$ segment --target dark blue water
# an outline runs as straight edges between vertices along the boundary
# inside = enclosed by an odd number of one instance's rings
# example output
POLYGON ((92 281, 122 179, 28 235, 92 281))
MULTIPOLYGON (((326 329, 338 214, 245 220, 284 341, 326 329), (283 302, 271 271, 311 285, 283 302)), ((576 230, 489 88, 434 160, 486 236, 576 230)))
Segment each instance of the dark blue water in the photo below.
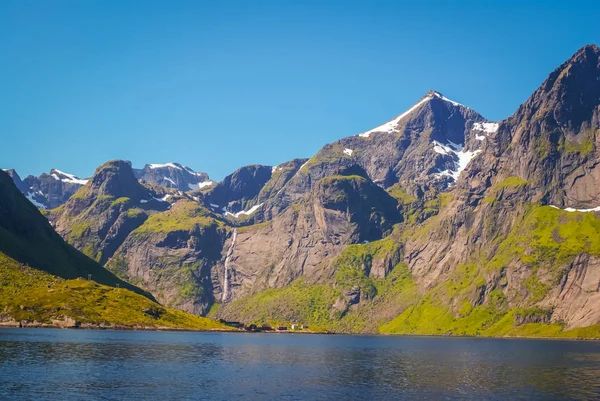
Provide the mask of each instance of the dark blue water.
POLYGON ((107 331, 34 329, 0 329, 0 400, 164 400, 212 399, 219 400, 242 399, 324 400, 461 399, 479 400, 486 399, 600 399, 600 342, 449 338, 211 333, 107 331))

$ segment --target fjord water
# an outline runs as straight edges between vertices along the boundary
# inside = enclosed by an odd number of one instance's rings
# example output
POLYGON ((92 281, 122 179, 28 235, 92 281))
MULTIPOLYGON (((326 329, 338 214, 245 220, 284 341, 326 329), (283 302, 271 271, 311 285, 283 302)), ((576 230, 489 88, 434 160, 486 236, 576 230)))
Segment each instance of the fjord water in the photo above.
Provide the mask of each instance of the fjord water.
POLYGON ((216 333, 108 331, 37 329, 0 329, 0 399, 70 400, 93 399, 113 400, 262 399, 312 400, 423 399, 598 399, 600 395, 600 342, 458 338, 357 336, 327 335, 216 333))

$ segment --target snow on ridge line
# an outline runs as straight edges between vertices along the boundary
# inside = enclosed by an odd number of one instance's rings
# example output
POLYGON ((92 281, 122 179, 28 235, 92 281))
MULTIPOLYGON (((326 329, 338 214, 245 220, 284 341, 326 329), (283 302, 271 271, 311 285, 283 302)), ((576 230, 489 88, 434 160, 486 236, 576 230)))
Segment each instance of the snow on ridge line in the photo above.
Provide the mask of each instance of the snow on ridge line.
POLYGON ((441 94, 437 92, 434 92, 434 96, 435 96, 454 105, 455 106, 460 106, 468 108, 468 107, 462 104, 447 98, 441 94))
POLYGON ((481 123, 477 122, 478 123, 474 123, 472 129, 475 130, 481 131, 489 134, 497 132, 497 131, 499 127, 499 123, 489 122, 485 123, 481 123))
POLYGON ((194 170, 187 166, 183 166, 186 171, 191 174, 194 175, 198 176, 202 176, 203 174, 204 173, 199 173, 194 171, 194 170))
POLYGON ((241 215, 250 215, 257 211, 263 204, 264 203, 260 203, 260 204, 254 206, 249 209, 250 210, 244 211, 245 210, 235 213, 227 212, 226 207, 223 208, 225 217, 226 216, 232 216, 236 218, 237 218, 241 215))
POLYGON ((385 132, 389 133, 394 130, 396 125, 405 117, 416 109, 425 102, 430 100, 434 97, 432 95, 428 95, 418 102, 405 112, 393 119, 393 120, 389 121, 382 125, 368 131, 362 133, 357 136, 364 137, 369 137, 371 133, 376 132, 385 132))
POLYGON ((462 104, 452 100, 433 90, 432 93, 428 94, 421 100, 405 112, 393 119, 387 122, 386 123, 368 131, 365 131, 357 136, 364 137, 369 137, 371 133, 376 132, 385 132, 389 133, 394 130, 399 121, 405 117, 425 102, 434 98, 435 97, 450 103, 456 106, 468 107, 462 104))
POLYGON ((88 180, 89 179, 81 179, 72 174, 66 173, 57 169, 53 169, 54 173, 50 175, 56 180, 64 182, 77 184, 82 185, 83 185, 87 184, 88 180), (68 178, 62 178, 57 175, 58 174, 59 174, 68 178))
POLYGON ((600 211, 600 206, 594 208, 588 209, 578 209, 570 207, 562 209, 554 205, 548 205, 551 207, 559 210, 563 210, 569 212, 581 212, 585 213, 590 212, 596 212, 600 211))
POLYGON ((352 156, 353 152, 353 150, 348 148, 345 148, 343 152, 344 153, 348 155, 348 156, 352 156))
POLYGON ((163 168, 168 167, 174 168, 180 170, 182 170, 183 169, 172 162, 168 162, 170 163, 160 164, 150 164, 147 166, 151 169, 163 168))

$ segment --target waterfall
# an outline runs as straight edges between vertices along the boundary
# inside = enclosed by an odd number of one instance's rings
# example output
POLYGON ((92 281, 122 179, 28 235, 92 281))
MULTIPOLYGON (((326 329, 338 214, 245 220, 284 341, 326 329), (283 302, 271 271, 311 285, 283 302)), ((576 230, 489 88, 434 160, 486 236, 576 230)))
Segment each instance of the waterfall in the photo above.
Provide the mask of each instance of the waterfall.
POLYGON ((222 297, 221 302, 227 302, 229 295, 229 266, 230 260, 233 254, 236 239, 237 235, 237 229, 233 229, 232 241, 228 251, 226 257, 224 264, 224 280, 222 297))

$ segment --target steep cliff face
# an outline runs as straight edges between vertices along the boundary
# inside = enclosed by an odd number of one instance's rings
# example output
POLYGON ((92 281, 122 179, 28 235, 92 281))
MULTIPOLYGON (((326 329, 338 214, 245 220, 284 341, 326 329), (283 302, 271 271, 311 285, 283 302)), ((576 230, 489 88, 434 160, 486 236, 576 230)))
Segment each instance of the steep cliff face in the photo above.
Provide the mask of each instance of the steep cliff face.
POLYGON ((416 281, 437 297, 439 308, 447 308, 458 316, 460 308, 468 303, 471 308, 480 307, 506 312, 518 308, 545 311, 549 321, 570 328, 599 323, 592 313, 576 313, 573 304, 588 310, 597 307, 598 283, 595 272, 600 219, 595 216, 594 210, 599 210, 596 167, 599 163, 598 142, 600 99, 600 50, 595 46, 586 46, 556 70, 513 116, 500 123, 498 132, 486 139, 481 156, 472 162, 452 193, 454 199, 407 241, 405 248, 406 260, 416 281), (469 285, 457 292, 441 291, 440 286, 458 276, 461 267, 469 266, 469 277, 462 277, 469 285), (574 284, 581 290, 573 291, 574 284))
POLYGON ((175 201, 169 210, 151 215, 141 224, 129 233, 107 264, 108 268, 120 276, 149 290, 154 294, 159 302, 199 315, 205 315, 214 301, 214 295, 210 278, 212 268, 223 258, 223 244, 229 232, 223 222, 217 218, 207 209, 191 199, 180 199, 175 201))
POLYGON ((317 281, 333 273, 327 267, 333 257, 340 253, 345 245, 376 240, 390 233, 394 224, 400 221, 400 215, 397 209, 397 201, 367 178, 359 175, 336 175, 323 178, 313 188, 308 197, 268 222, 238 229, 235 236, 231 235, 225 243, 224 248, 228 253, 212 271, 213 288, 216 298, 226 302, 269 288, 284 287, 300 276, 317 281))
POLYGON ((498 138, 500 149, 505 149, 498 161, 507 174, 519 176, 531 183, 538 193, 538 198, 527 199, 535 201, 539 200, 565 208, 570 207, 584 209, 600 206, 600 173, 598 145, 600 138, 600 49, 596 46, 587 46, 576 53, 572 58, 555 70, 541 86, 515 114, 505 122, 498 138))
POLYGON ((227 176, 206 194, 205 199, 208 204, 215 212, 225 214, 228 212, 232 214, 239 213, 251 208, 257 204, 257 198, 261 190, 270 179, 273 171, 272 167, 259 165, 248 165, 240 168, 230 175, 227 176))

